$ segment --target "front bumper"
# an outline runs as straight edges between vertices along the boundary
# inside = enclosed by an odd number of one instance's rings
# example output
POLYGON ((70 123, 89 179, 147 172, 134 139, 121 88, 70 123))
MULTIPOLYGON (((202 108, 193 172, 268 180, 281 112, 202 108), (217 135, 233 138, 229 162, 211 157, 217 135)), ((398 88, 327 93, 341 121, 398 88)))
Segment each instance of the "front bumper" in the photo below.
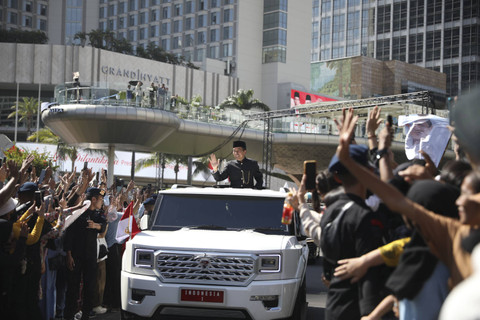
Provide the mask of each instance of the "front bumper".
POLYGON ((286 318, 292 314, 294 307, 296 295, 303 279, 298 279, 259 281, 253 281, 246 287, 207 285, 200 285, 169 283, 162 283, 157 277, 134 274, 122 271, 121 276, 121 295, 122 309, 134 314, 145 317, 151 317, 156 314, 192 315, 192 311, 197 314, 201 313, 205 317, 214 317, 227 313, 229 318, 240 318, 242 313, 256 320, 286 318), (223 291, 223 302, 205 302, 181 301, 181 289, 216 291, 223 291), (258 300, 258 296, 278 296, 278 305, 273 306, 258 300))

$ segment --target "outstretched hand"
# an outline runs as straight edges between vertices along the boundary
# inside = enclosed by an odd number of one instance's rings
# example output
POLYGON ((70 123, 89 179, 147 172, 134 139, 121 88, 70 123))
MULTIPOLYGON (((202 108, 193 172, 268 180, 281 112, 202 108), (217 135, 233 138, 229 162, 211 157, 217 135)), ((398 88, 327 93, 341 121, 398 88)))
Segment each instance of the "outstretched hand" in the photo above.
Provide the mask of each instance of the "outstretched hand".
POLYGON ((367 135, 370 136, 374 136, 376 135, 376 131, 381 123, 382 123, 382 119, 380 117, 381 110, 382 109, 377 106, 375 106, 373 110, 369 113, 368 118, 366 123, 366 127, 367 135))
POLYGON ((218 170, 219 162, 215 155, 215 154, 212 153, 209 157, 210 164, 212 167, 214 171, 217 171, 218 170))
POLYGON ((368 266, 365 262, 365 258, 362 256, 359 257, 341 260, 337 261, 339 266, 335 269, 334 276, 338 277, 342 280, 345 280, 351 278, 351 283, 357 282, 365 275, 368 270, 368 266))
POLYGON ((341 162, 348 161, 349 157, 349 147, 354 131, 358 117, 353 115, 353 108, 350 108, 346 113, 343 109, 343 117, 342 125, 341 129, 339 133, 339 144, 336 153, 338 157, 341 162))

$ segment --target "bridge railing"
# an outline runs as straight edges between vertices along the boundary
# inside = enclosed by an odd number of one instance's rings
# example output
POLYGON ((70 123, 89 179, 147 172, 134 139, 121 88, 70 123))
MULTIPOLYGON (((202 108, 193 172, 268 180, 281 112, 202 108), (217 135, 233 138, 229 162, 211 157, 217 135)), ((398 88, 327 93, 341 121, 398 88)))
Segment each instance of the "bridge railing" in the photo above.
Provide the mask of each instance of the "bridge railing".
MULTIPOLYGON (((56 102, 60 104, 88 104, 110 106, 120 106, 136 108, 146 108, 157 109, 175 113, 180 119, 238 127, 248 120, 246 127, 251 129, 264 130, 264 117, 273 116, 272 132, 285 133, 337 135, 338 131, 334 119, 341 115, 341 108, 346 102, 341 102, 342 106, 335 108, 319 105, 303 107, 298 110, 280 110, 262 113, 257 110, 242 110, 231 108, 224 108, 196 105, 183 104, 178 97, 172 96, 169 90, 162 94, 147 87, 139 91, 135 91, 131 85, 132 97, 128 94, 125 86, 113 85, 108 87, 75 85, 74 81, 56 88, 55 93, 56 102)), ((409 100, 404 102, 392 102, 382 105, 382 117, 386 118, 387 114, 393 115, 395 125, 399 115, 420 114, 425 112, 424 107, 413 103, 409 100)), ((360 108, 355 112, 360 116, 355 133, 356 137, 366 138, 366 122, 369 112, 373 106, 365 108, 360 108)), ((394 126, 395 130, 394 141, 403 142, 405 138, 404 129, 394 126)), ((436 110, 438 116, 448 117, 448 111, 436 110)))

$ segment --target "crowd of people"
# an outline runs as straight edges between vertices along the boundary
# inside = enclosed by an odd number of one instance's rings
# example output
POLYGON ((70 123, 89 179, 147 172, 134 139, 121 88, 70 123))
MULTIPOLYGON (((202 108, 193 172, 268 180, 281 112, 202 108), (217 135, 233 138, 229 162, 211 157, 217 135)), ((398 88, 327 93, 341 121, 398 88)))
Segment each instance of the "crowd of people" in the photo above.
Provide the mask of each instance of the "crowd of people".
POLYGON ((480 315, 478 304, 480 297, 475 286, 480 284, 477 273, 480 266, 480 204, 480 149, 478 145, 478 124, 473 119, 478 119, 477 103, 480 92, 463 98, 451 114, 454 126, 450 127, 455 145, 456 159, 442 162, 439 169, 424 150, 420 151, 423 157, 399 164, 395 162, 391 148, 393 133, 392 124, 388 122, 381 128, 380 110, 377 106, 369 113, 367 124, 368 146, 356 144, 353 137, 358 118, 352 109, 344 111, 337 124, 339 132, 339 145, 328 167, 317 176, 316 188, 307 191, 305 174, 298 189, 292 189, 286 199, 298 212, 306 233, 322 250, 323 272, 322 279, 328 288, 325 316, 326 320, 339 319, 423 319, 478 319, 480 315), (312 193, 312 204, 306 201, 308 192, 312 193))
POLYGON ((171 104, 175 98, 168 99, 167 95, 168 93, 168 89, 163 82, 160 86, 160 84, 152 82, 150 86, 146 89, 142 88, 144 82, 136 81, 133 88, 131 83, 127 86, 126 95, 127 104, 133 104, 138 107, 146 107, 164 109, 166 105, 171 104))
POLYGON ((56 183, 52 170, 48 166, 38 177, 32 164, 34 157, 28 155, 19 169, 15 161, 8 161, 0 167, 0 181, 7 181, 0 190, 0 313, 4 319, 40 319, 44 320, 59 319, 87 319, 91 316, 120 308, 120 282, 122 241, 117 240, 117 225, 129 203, 138 221, 144 214, 148 215, 153 208, 154 196, 150 187, 137 188, 132 180, 126 187, 113 185, 107 189, 107 179, 105 170, 98 174, 93 173, 91 169, 85 168, 78 177, 75 172, 63 174, 56 183))

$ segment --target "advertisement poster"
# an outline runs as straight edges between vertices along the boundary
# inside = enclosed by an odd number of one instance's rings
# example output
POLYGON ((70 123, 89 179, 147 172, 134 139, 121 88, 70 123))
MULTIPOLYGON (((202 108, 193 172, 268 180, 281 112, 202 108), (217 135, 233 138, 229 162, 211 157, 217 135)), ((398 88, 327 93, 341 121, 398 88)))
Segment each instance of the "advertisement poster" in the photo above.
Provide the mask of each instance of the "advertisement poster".
POLYGON ((297 90, 291 90, 291 102, 290 106, 293 107, 300 105, 308 104, 316 102, 329 101, 338 101, 335 99, 319 95, 309 93, 297 90))
MULTIPOLYGON (((76 172, 80 172, 83 167, 84 162, 88 162, 88 168, 92 168, 92 172, 100 172, 101 169, 107 169, 108 165, 108 157, 106 154, 87 151, 82 149, 78 149, 78 154, 75 163, 76 172)), ((68 158, 64 160, 59 159, 57 155, 57 145, 34 143, 17 143, 16 146, 21 149, 32 150, 36 150, 41 153, 47 153, 51 154, 53 165, 58 166, 58 170, 62 172, 70 172, 72 167, 72 161, 68 158)), ((129 177, 131 173, 132 157, 132 153, 123 151, 115 151, 114 172, 114 176, 124 176, 129 177)), ((155 178, 157 174, 157 170, 156 166, 152 166, 143 168, 134 174, 136 177, 155 178)), ((175 179, 175 173, 174 169, 175 163, 167 163, 165 167, 164 176, 165 179, 175 179)), ((179 165, 178 180, 187 180, 187 171, 188 169, 186 165, 179 165)), ((199 174, 192 177, 193 181, 214 181, 210 174, 204 176, 204 174, 199 174)), ((142 159, 149 158, 154 154, 135 152, 135 161, 142 159)))
POLYGON ((316 93, 345 98, 350 98, 351 94, 350 86, 351 80, 351 67, 352 59, 340 59, 324 62, 313 63, 311 66, 311 88, 316 93))

